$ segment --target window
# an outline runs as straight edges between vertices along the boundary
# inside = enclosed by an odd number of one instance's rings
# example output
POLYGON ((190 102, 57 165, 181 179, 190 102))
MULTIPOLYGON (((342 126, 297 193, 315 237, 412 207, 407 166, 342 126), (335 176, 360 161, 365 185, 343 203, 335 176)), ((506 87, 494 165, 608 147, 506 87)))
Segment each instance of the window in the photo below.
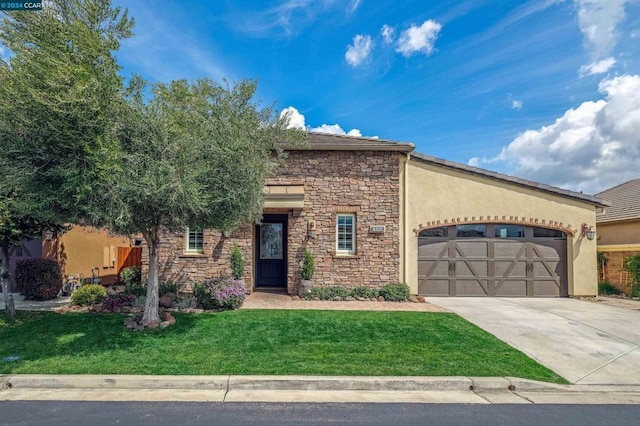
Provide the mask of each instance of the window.
POLYGON ((448 237, 448 227, 440 227, 436 228, 426 229, 420 232, 419 237, 448 237))
POLYGON ((486 237, 486 225, 482 224, 477 225, 456 225, 456 237, 479 237, 483 238, 486 237))
POLYGON ((563 232, 559 230, 550 229, 546 228, 534 227, 533 230, 533 234, 534 238, 564 238, 564 235, 565 236, 563 232))
POLYGON ((338 214, 337 217, 336 229, 337 239, 337 248, 336 252, 339 254, 355 254, 355 240, 356 236, 355 231, 355 214, 338 214))
POLYGON ((186 252, 193 253, 204 253, 204 232, 201 230, 192 230, 187 228, 186 234, 187 236, 186 248, 186 252))
POLYGON ((525 230, 524 226, 518 225, 495 225, 494 237, 499 238, 521 238, 525 236, 525 230))

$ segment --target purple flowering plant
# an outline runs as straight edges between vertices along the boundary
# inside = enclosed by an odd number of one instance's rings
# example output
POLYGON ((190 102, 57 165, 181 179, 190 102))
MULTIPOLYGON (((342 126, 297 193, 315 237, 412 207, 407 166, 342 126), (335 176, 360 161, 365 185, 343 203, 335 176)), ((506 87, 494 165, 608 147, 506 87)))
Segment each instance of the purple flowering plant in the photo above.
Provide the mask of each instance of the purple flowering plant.
POLYGON ((208 280, 202 283, 196 283, 194 286, 194 294, 198 302, 206 309, 236 309, 240 307, 244 301, 246 294, 245 289, 242 284, 225 275, 222 275, 216 278, 208 280))

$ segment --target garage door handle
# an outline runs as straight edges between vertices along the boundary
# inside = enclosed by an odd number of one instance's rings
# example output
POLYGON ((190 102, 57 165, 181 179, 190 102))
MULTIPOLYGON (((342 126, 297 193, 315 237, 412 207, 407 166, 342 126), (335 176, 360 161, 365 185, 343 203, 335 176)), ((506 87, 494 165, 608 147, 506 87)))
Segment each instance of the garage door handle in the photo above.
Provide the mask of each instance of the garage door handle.
POLYGON ((529 272, 533 272, 534 267, 533 262, 528 262, 527 265, 526 270, 529 272))

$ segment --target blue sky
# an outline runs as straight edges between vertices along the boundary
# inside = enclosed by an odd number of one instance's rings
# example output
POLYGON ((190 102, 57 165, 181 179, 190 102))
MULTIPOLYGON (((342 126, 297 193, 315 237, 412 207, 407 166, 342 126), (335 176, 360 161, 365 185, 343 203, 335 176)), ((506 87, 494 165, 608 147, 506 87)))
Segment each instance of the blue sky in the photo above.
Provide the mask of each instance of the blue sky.
POLYGON ((640 0, 535 0, 518 2, 494 0, 454 1, 293 0, 273 1, 221 1, 119 2, 128 8, 136 21, 135 37, 124 42, 118 56, 126 74, 137 73, 152 81, 204 77, 234 81, 245 78, 259 79, 259 96, 266 105, 276 101, 279 110, 290 108, 292 123, 314 129, 413 142, 419 152, 585 192, 596 192, 640 175, 640 0))

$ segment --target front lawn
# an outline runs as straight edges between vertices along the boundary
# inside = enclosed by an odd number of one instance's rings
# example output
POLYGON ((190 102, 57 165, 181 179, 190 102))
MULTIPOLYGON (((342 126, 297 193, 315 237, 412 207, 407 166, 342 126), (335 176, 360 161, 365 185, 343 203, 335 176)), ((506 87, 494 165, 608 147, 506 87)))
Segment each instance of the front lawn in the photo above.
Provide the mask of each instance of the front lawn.
POLYGON ((240 310, 209 314, 174 314, 178 322, 172 327, 135 333, 122 326, 124 315, 111 314, 19 312, 13 325, 0 320, 0 374, 20 373, 43 374, 84 374, 253 375, 257 374, 274 375, 409 375, 432 376, 513 376, 566 384, 561 377, 455 314, 445 313, 340 311, 263 310, 240 310), (16 355, 22 357, 17 362, 3 359, 16 355))

